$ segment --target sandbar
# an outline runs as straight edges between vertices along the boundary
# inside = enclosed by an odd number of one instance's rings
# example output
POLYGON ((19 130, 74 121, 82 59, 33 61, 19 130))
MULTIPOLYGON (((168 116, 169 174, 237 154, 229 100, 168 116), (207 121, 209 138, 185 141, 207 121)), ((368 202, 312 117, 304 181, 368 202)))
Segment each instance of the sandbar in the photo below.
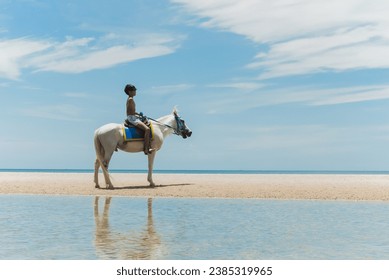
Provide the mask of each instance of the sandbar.
MULTIPOLYGON (((200 198, 240 198, 263 199, 291 199, 298 200, 302 199, 317 200, 362 200, 389 201, 389 175, 384 175, 300 174, 154 174, 154 181, 157 187, 150 187, 147 181, 147 174, 131 173, 114 173, 110 175, 115 188, 112 190, 103 188, 97 189, 93 181, 93 173, 44 173, 22 172, 0 172, 0 194, 67 195, 110 196, 200 198)), ((104 186, 102 174, 99 173, 100 185, 104 186)))

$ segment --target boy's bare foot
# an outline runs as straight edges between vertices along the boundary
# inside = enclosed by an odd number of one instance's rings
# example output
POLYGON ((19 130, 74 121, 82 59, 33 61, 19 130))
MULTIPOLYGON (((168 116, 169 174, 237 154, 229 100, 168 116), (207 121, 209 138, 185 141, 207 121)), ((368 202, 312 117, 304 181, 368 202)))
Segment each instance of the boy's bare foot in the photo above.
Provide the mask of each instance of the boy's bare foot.
POLYGON ((146 155, 150 154, 154 151, 156 150, 153 148, 149 148, 148 150, 144 150, 144 154, 146 155))

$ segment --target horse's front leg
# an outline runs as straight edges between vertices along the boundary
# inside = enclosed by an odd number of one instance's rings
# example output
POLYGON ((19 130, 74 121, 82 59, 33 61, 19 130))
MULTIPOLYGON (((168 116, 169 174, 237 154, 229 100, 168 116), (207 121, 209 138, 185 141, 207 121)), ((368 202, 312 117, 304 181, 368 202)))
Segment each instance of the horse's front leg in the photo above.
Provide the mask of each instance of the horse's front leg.
POLYGON ((154 183, 152 178, 153 166, 156 153, 156 151, 155 151, 150 154, 148 154, 148 175, 147 179, 150 184, 150 187, 155 187, 155 183, 154 183))

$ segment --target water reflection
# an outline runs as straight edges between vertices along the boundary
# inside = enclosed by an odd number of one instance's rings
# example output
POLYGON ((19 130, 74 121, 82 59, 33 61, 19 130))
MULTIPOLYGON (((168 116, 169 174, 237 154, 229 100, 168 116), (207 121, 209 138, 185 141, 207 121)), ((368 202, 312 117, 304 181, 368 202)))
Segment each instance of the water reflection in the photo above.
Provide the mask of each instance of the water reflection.
POLYGON ((25 259, 162 259, 301 259, 378 259, 387 260, 389 256, 389 225, 388 221, 389 203, 326 201, 290 201, 219 199, 190 199, 162 198, 156 199, 116 197, 62 196, 0 195, 0 260, 25 259))
POLYGON ((156 231, 153 219, 152 202, 152 198, 147 199, 147 217, 144 226, 137 230, 129 229, 124 232, 111 227, 109 219, 110 206, 112 201, 112 197, 105 197, 103 204, 103 212, 99 213, 99 203, 100 197, 96 195, 94 203, 95 236, 96 254, 102 259, 156 259, 161 258, 162 250, 160 237, 156 231))

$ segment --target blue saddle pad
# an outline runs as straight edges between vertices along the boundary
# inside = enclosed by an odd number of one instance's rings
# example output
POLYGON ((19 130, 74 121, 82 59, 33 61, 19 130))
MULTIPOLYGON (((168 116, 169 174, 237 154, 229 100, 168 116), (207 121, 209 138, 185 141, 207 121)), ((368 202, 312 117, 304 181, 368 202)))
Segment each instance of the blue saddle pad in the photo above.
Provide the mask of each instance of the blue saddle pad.
MULTIPOLYGON (((143 141, 144 139, 144 131, 138 128, 134 127, 129 127, 123 126, 123 131, 124 141, 143 141)), ((153 135, 153 130, 151 122, 150 124, 150 139, 152 139, 153 135)))

